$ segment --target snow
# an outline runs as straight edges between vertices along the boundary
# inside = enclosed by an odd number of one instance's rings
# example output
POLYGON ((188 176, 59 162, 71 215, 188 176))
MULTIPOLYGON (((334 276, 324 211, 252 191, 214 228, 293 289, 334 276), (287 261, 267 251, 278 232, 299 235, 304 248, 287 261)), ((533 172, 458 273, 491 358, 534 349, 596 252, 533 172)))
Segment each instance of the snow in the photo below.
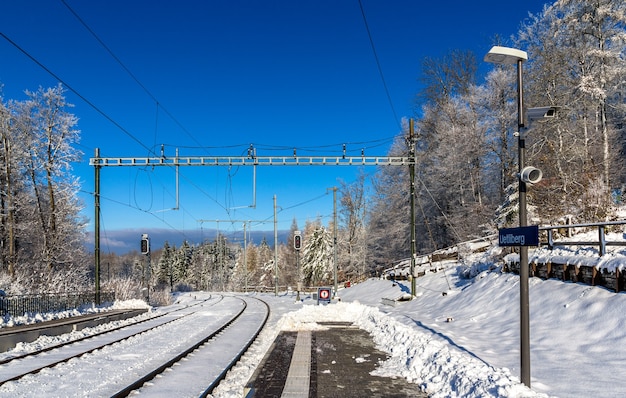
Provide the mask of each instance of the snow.
MULTIPOLYGON (((453 262, 446 262, 445 271, 431 272, 416 280, 417 294, 412 301, 394 301, 394 306, 383 304, 383 298, 392 299, 405 296, 410 292, 410 282, 373 279, 339 290, 340 299, 326 305, 319 305, 308 295, 300 302, 295 302, 295 293, 254 295, 267 301, 272 309, 268 326, 235 368, 214 392, 214 397, 240 397, 244 386, 281 330, 313 330, 323 328, 320 321, 348 321, 369 332, 378 348, 390 356, 379 365, 374 374, 385 377, 401 377, 418 384, 432 397, 620 397, 626 389, 625 371, 626 335, 626 295, 602 288, 567 282, 530 278, 530 317, 531 389, 520 383, 519 294, 519 276, 501 272, 497 264, 489 263, 487 253, 476 259, 482 270, 473 279, 464 279, 466 267, 453 262)), ((552 254, 566 256, 573 262, 593 257, 575 250, 569 253, 557 252, 552 254)), ((623 250, 606 261, 616 261, 615 269, 623 267, 623 250)), ((195 293, 178 296, 176 305, 184 305, 195 293)), ((531 255, 548 255, 531 249, 531 255)), ((15 350, 27 350, 27 343, 15 350)), ((69 383, 65 383, 63 392, 67 393, 69 383)), ((187 330, 180 330, 181 337, 187 330)))

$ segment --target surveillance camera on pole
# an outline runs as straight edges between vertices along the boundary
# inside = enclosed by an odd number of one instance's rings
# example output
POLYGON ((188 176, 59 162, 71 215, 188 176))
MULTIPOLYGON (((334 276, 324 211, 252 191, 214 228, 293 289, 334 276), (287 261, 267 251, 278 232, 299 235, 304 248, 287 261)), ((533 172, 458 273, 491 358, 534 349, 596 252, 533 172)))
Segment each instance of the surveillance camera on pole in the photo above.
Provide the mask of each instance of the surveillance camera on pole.
MULTIPOLYGON (((526 115, 529 121, 536 121, 540 120, 551 119, 555 117, 561 107, 557 106, 546 106, 542 107, 537 107, 526 109, 526 115)), ((519 176, 521 181, 527 184, 535 184, 541 181, 542 177, 542 171, 532 166, 526 166, 521 171, 519 176)), ((523 138, 523 130, 516 133, 516 136, 523 138)))
POLYGON ((560 108, 561 107, 555 106, 546 106, 540 107, 530 108, 526 110, 526 115, 530 121, 537 120, 546 119, 550 119, 555 117, 560 108))
POLYGON ((531 184, 535 184, 541 181, 542 177, 542 172, 541 170, 531 166, 528 166, 521 170, 520 178, 524 183, 531 184))

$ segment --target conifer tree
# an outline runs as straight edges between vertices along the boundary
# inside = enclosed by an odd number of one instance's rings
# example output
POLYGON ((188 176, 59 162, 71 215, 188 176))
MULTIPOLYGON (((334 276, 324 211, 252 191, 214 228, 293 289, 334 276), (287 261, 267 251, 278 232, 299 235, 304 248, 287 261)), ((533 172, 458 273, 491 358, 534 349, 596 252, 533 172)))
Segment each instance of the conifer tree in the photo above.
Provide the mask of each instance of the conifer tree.
POLYGON ((333 275, 333 263, 332 234, 317 221, 315 226, 306 231, 306 235, 304 241, 304 245, 301 262, 303 279, 305 284, 314 285, 329 282, 333 275))

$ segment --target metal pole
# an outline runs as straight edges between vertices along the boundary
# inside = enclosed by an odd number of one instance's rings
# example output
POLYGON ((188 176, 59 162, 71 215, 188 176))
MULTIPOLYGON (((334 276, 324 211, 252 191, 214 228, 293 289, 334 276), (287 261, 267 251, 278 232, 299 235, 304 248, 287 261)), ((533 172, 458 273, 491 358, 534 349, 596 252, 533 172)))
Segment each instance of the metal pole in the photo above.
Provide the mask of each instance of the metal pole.
POLYGON ((300 261, 299 255, 300 251, 300 250, 296 250, 296 255, 297 275, 297 292, 296 301, 300 301, 301 280, 300 261))
POLYGON ((243 225, 244 240, 243 253, 244 278, 244 292, 247 293, 248 272, 247 265, 247 257, 246 259, 247 253, 246 254, 247 249, 247 245, 246 226, 246 222, 244 222, 243 225))
POLYGON ((100 156, 99 148, 95 148, 95 155, 94 167, 95 171, 95 180, 94 207, 95 211, 94 218, 94 251, 95 273, 95 301, 98 306, 101 302, 100 297, 100 168, 101 168, 99 160, 100 156))
POLYGON ((409 158, 413 160, 413 162, 409 164, 410 184, 410 239, 411 259, 410 263, 411 283, 411 293, 412 297, 415 297, 416 293, 415 256, 416 258, 416 236, 415 213, 415 150, 414 127, 413 119, 409 119, 409 158))
POLYGON ((147 303, 150 304, 150 288, 151 268, 151 256, 149 251, 146 255, 146 271, 145 269, 146 275, 146 279, 145 277, 146 283, 146 295, 147 303))
MULTIPOLYGON (((530 338, 529 315, 529 279, 528 246, 520 246, 520 340, 521 362, 521 382, 530 388, 531 384, 530 369, 530 338)), ((519 159, 518 164, 519 208, 519 226, 523 227, 527 226, 527 205, 526 196, 527 188, 526 183, 522 180, 521 175, 525 162, 525 151, 523 93, 523 89, 522 66, 523 60, 519 59, 517 62, 518 86, 518 154, 519 159)))
POLYGON ((338 284, 337 275, 338 271, 337 258, 337 244, 338 240, 337 235, 337 198, 336 196, 338 187, 332 187, 333 193, 333 252, 334 274, 334 294, 336 298, 338 290, 338 284))
POLYGON ((279 295, 278 294, 278 267, 277 263, 278 257, 278 245, 277 222, 277 199, 275 194, 273 198, 274 206, 274 268, 275 290, 275 296, 279 295))

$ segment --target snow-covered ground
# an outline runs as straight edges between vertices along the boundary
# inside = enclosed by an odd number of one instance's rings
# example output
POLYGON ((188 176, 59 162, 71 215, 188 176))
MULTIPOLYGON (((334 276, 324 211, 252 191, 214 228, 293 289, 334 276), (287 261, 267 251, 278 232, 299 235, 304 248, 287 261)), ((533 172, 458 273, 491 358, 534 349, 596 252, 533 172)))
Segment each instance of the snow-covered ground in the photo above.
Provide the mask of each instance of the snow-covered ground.
MULTIPOLYGON (((294 293, 258 295, 272 306, 271 322, 258 341, 214 393, 214 397, 240 397, 245 384, 280 330, 294 330, 319 327, 314 322, 324 320, 352 321, 369 332, 379 348, 389 353, 389 358, 378 366, 376 374, 387 377, 404 377, 421 386, 431 397, 622 397, 626 389, 626 316, 626 294, 586 285, 534 278, 530 282, 530 330, 532 391, 519 382, 520 365, 519 312, 519 276, 503 273, 482 259, 484 270, 472 279, 462 279, 463 268, 451 263, 444 272, 429 273, 416 281, 418 295, 411 301, 396 302, 396 306, 384 305, 382 298, 393 299, 410 292, 410 282, 393 282, 386 280, 372 279, 339 291, 340 299, 328 305, 318 305, 308 297, 302 302, 296 302, 294 293)), ((17 349, 28 350, 27 344, 17 349)))
MULTIPOLYGON (((450 268, 445 277, 443 272, 430 274, 417 280, 418 297, 409 302, 398 302, 395 307, 382 304, 380 299, 398 297, 411 289, 409 283, 380 280, 370 280, 347 289, 340 290, 341 302, 318 306, 304 306, 296 311, 285 314, 279 322, 279 329, 288 330, 311 327, 311 322, 319 320, 344 320, 353 321, 371 334, 379 348, 389 353, 390 358, 379 366, 375 374, 391 377, 402 377, 419 384, 431 397, 623 397, 626 390, 625 370, 626 342, 626 294, 616 294, 603 288, 534 278, 530 281, 531 349, 531 390, 520 383, 519 294, 519 277, 512 274, 503 274, 496 270, 483 272, 471 281, 459 279, 455 270, 450 268)), ((236 374, 215 393, 219 397, 236 397, 249 376, 251 364, 243 364, 248 368, 239 379, 236 374)), ((269 298, 274 303, 290 299, 283 297, 277 299, 269 298)))

